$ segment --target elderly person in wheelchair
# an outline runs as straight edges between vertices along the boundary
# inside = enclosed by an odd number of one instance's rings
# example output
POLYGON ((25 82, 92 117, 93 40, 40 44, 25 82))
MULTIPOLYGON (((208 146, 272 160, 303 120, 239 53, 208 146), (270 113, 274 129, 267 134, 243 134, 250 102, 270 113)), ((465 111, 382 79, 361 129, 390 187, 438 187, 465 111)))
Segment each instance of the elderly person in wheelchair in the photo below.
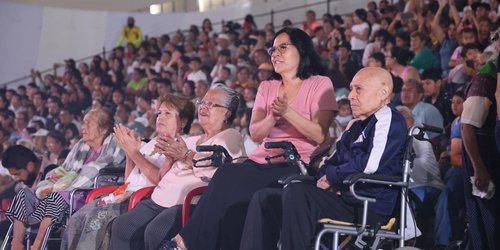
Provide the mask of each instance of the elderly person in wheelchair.
POLYGON ((278 186, 278 179, 287 174, 298 173, 299 169, 285 162, 283 158, 272 157, 284 153, 282 149, 265 149, 265 143, 286 140, 292 142, 306 164, 312 159, 329 148, 328 128, 337 109, 331 80, 321 75, 324 71, 320 58, 314 50, 311 39, 306 33, 299 29, 285 28, 277 32, 273 40, 273 47, 268 50, 274 69, 274 80, 264 81, 260 84, 257 94, 250 124, 250 133, 254 141, 262 142, 244 164, 225 164, 217 171, 200 200, 191 218, 175 239, 166 243, 164 247, 168 249, 187 248, 191 250, 204 249, 238 249, 248 204, 253 194, 260 188, 278 186))
POLYGON ((180 134, 187 134, 194 118, 195 106, 190 100, 172 95, 168 95, 159 98, 157 106, 156 131, 159 136, 142 145, 137 134, 121 124, 115 126, 114 130, 118 145, 126 153, 125 180, 126 185, 122 187, 123 194, 119 194, 119 189, 114 190, 112 194, 96 200, 84 206, 70 218, 60 249, 108 249, 109 233, 112 221, 121 214, 126 212, 130 194, 142 188, 157 185, 160 181, 160 171, 166 171, 168 167, 161 168, 165 165, 166 156, 155 151, 155 145, 169 138, 174 138, 180 134))
MULTIPOLYGON (((235 159, 246 156, 242 135, 236 130, 229 127, 236 115, 239 102, 237 92, 221 84, 216 84, 208 90, 203 99, 198 102, 198 120, 205 133, 201 135, 189 137, 184 139, 178 135, 171 137, 166 137, 156 143, 155 152, 166 156, 166 160, 159 173, 159 180, 151 195, 150 199, 143 200, 132 210, 116 218, 112 225, 110 249, 158 249, 164 241, 170 239, 178 233, 181 228, 181 216, 183 200, 190 190, 207 185, 207 183, 216 171, 216 168, 201 159, 209 155, 204 152, 196 152, 197 146, 218 145, 226 148, 231 157, 235 159), (193 167, 193 160, 200 160, 204 167, 193 167)), ((162 111, 166 115, 177 115, 174 110, 162 111)))
MULTIPOLYGON (((392 176, 402 176, 402 165, 401 161, 405 143, 407 130, 404 118, 396 109, 389 104, 393 86, 390 73, 381 68, 368 67, 359 71, 354 77, 350 85, 351 89, 349 96, 353 115, 356 119, 348 125, 347 129, 337 143, 337 150, 324 164, 318 172, 316 186, 309 183, 291 183, 283 189, 265 189, 258 192, 253 196, 247 215, 241 249, 277 249, 277 243, 281 236, 282 249, 311 249, 318 227, 318 220, 322 218, 330 218, 341 221, 360 223, 363 209, 362 205, 346 192, 342 181, 348 176, 355 173, 376 174, 382 174, 392 176)), ((392 214, 397 199, 398 191, 394 189, 369 185, 365 185, 359 193, 377 198, 376 202, 369 207, 368 214, 368 222, 372 224, 387 221, 392 214)))
POLYGON ((47 174, 46 179, 38 184, 36 189, 23 188, 14 198, 6 214, 9 219, 13 222, 14 228, 13 232, 12 249, 24 249, 24 235, 27 226, 33 226, 39 224, 39 230, 31 249, 40 249, 47 228, 53 223, 62 222, 68 212, 70 191, 79 188, 87 188, 92 187, 94 178, 98 175, 100 169, 107 167, 122 167, 126 156, 117 146, 112 130, 114 121, 112 116, 109 112, 99 109, 95 109, 88 112, 83 119, 82 132, 83 138, 75 145, 62 165, 47 174))

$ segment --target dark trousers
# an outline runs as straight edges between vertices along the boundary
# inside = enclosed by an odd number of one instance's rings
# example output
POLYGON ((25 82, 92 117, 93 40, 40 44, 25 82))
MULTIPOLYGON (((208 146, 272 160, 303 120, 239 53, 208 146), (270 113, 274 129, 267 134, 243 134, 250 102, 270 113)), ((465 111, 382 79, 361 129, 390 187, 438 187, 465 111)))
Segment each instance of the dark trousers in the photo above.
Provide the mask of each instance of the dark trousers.
MULTIPOLYGON (((464 170, 463 175, 465 201, 468 223, 468 232, 467 249, 483 250, 484 249, 499 249, 500 245, 500 197, 498 192, 489 200, 472 195, 472 185, 469 178, 474 175, 474 169, 470 159, 466 153, 463 153, 463 165, 464 170)), ((476 135, 480 155, 490 175, 491 181, 495 184, 497 191, 500 183, 500 153, 497 152, 495 139, 491 136, 476 135)), ((462 151, 467 152, 463 146, 462 151)))
POLYGON ((268 165, 261 165, 248 161, 242 164, 228 164, 221 167, 217 170, 197 205, 197 208, 184 228, 180 233, 188 249, 193 250, 201 249, 205 250, 220 249, 234 250, 239 248, 248 205, 253 194, 260 189, 267 187, 279 187, 277 180, 285 175, 293 173, 298 173, 298 169, 285 163, 268 165))
MULTIPOLYGON (((317 188, 314 184, 308 183, 294 183, 289 185, 284 189, 264 189, 256 193, 252 198, 247 215, 243 236, 240 249, 243 250, 256 249, 277 249, 277 243, 281 235, 282 248, 287 250, 300 249, 312 249, 315 237, 319 227, 317 221, 322 218, 329 218, 342 221, 359 223, 362 217, 362 207, 346 201, 340 196, 334 193, 317 188)), ((368 211, 368 223, 372 225, 387 220, 368 211)))
POLYGON ((163 241, 171 239, 176 235, 181 228, 181 224, 182 204, 168 208, 160 206, 150 199, 142 201, 132 210, 116 218, 113 223, 112 227, 111 242, 110 249, 126 250, 127 249, 158 249, 161 245, 163 241))

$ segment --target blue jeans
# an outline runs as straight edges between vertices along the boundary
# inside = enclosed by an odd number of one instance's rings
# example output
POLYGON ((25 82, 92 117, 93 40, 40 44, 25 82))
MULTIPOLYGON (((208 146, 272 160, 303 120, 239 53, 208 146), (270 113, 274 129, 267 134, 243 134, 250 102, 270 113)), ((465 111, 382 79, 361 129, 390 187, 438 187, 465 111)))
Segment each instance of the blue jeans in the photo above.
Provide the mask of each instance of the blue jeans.
POLYGON ((459 222, 459 211, 465 207, 464 198, 464 186, 462 176, 463 168, 452 167, 447 172, 444 179, 445 185, 438 199, 436 207, 436 216, 434 232, 435 238, 435 245, 441 245, 446 246, 463 231, 459 222))
POLYGON ((408 189, 420 200, 416 201, 410 201, 411 207, 418 212, 420 216, 424 215, 425 216, 432 215, 432 211, 434 211, 434 207, 441 191, 436 188, 428 186, 423 186, 419 187, 412 188, 408 189))

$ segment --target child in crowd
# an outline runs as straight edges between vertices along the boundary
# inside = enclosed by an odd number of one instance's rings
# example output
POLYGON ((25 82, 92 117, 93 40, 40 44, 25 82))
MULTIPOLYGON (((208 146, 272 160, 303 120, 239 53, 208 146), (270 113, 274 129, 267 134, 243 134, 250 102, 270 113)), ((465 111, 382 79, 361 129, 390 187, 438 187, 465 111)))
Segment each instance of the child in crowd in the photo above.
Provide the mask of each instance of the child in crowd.
POLYGON ((339 109, 338 115, 336 116, 336 120, 340 125, 342 129, 342 131, 346 129, 346 127, 348 124, 352 119, 350 104, 349 100, 347 98, 343 98, 337 101, 337 102, 339 109))

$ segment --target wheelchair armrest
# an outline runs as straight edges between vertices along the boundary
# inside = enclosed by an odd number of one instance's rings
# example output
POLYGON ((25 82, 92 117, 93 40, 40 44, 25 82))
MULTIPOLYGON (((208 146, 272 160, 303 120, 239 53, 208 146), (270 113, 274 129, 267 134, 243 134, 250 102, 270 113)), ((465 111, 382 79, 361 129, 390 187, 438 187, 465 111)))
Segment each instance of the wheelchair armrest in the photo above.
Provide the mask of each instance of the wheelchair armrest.
POLYGON ((189 192, 184 199, 182 210, 182 226, 185 226, 190 216, 190 206, 192 201, 194 197, 202 195, 205 190, 206 190, 207 186, 203 186, 194 189, 189 192))
POLYGON ((79 193, 88 192, 86 191, 91 191, 94 189, 92 188, 77 188, 70 191, 69 202, 69 215, 70 217, 73 213, 74 207, 74 200, 75 194, 79 193))
POLYGON ((373 174, 358 173, 350 175, 342 182, 346 185, 353 185, 359 182, 371 183, 376 184, 392 186, 405 187, 407 186, 407 183, 402 181, 402 178, 399 176, 393 176, 381 175, 373 174))
POLYGON ((99 170, 99 175, 117 175, 124 174, 125 170, 124 168, 112 167, 106 167, 99 170))
POLYGON ((151 195, 153 192, 156 186, 149 186, 151 187, 146 187, 138 190, 131 195, 129 202, 128 211, 130 211, 132 209, 144 198, 151 195))
POLYGON ((105 194, 109 194, 116 190, 119 186, 105 186, 103 187, 102 187, 94 189, 88 194, 86 199, 85 204, 87 204, 93 201, 100 196, 105 194))
POLYGON ((298 182, 314 182, 315 180, 315 178, 313 176, 297 174, 291 174, 283 176, 278 180, 278 183, 285 186, 291 183, 298 182))

